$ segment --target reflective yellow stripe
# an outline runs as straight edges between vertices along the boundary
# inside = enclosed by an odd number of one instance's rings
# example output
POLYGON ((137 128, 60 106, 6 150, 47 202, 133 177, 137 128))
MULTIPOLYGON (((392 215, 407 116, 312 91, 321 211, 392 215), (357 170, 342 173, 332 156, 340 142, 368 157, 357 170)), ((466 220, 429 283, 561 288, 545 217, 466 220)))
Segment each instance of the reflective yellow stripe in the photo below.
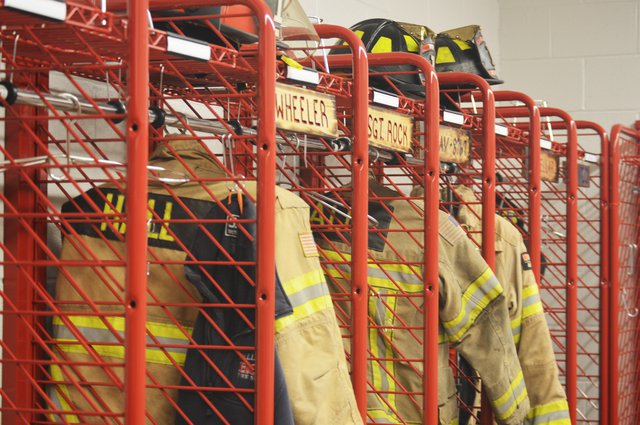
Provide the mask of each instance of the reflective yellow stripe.
POLYGON ((523 374, 520 370, 518 374, 505 393, 497 399, 492 402, 493 405, 498 417, 504 420, 510 417, 514 413, 518 406, 527 396, 527 392, 524 383, 523 374))
POLYGON ((372 53, 387 52, 391 52, 392 50, 392 41, 389 37, 381 36, 376 42, 372 49, 371 50, 372 53))
POLYGON ((522 319, 535 315, 543 312, 543 308, 542 304, 540 300, 539 291, 537 285, 533 284, 523 289, 523 296, 522 305, 523 303, 522 319))
POLYGON ((436 64, 451 63, 455 63, 455 59, 449 47, 443 46, 444 47, 440 47, 437 49, 436 58, 436 64))
POLYGON ((523 317, 519 316, 511 320, 511 326, 514 342, 517 346, 519 342, 521 337, 521 328, 522 318, 523 317))
MULTIPOLYGON (((124 340, 125 319, 121 317, 66 316, 76 330, 84 336, 84 345, 79 341, 67 327, 59 316, 54 316, 53 321, 56 336, 55 340, 61 342, 57 347, 64 352, 83 354, 89 354, 85 346, 88 345, 100 355, 123 359, 125 355, 124 340), (105 325, 104 321, 108 322, 117 333, 117 335, 105 325)), ((147 322, 146 326, 148 334, 147 339, 147 344, 164 344, 176 345, 176 347, 146 347, 146 362, 153 363, 171 365, 175 363, 182 365, 186 358, 186 352, 189 340, 187 335, 175 325, 156 322, 147 322)), ((192 328, 184 326, 185 333, 191 334, 192 328)))
POLYGON ((364 33, 364 31, 362 30, 357 30, 355 31, 354 31, 356 35, 360 38, 362 38, 362 37, 364 33))
MULTIPOLYGON (((177 352, 163 351, 159 348, 146 348, 146 362, 167 365, 175 365, 173 364, 183 365, 186 359, 186 347, 183 353, 177 352)), ((95 352, 102 356, 106 356, 124 359, 125 355, 125 350, 124 346, 112 345, 100 345, 90 344, 95 352)), ((62 351, 70 353, 83 354, 88 354, 88 351, 81 344, 72 344, 78 340, 56 338, 55 340, 65 344, 59 344, 58 348, 62 351)))
MULTIPOLYGON (((107 317, 85 316, 65 316, 77 327, 83 327, 101 329, 108 329, 104 323, 106 320, 116 331, 124 332, 125 328, 125 317, 107 317)), ((188 338, 180 328, 173 324, 157 322, 147 322, 146 327, 149 332, 154 336, 158 338, 170 338, 188 341, 188 338)), ((55 316, 53 320, 53 325, 62 325, 64 324, 59 316, 55 316)), ((193 329, 183 325, 184 330, 190 335, 193 329)))
MULTIPOLYGON (((404 264, 376 264, 374 259, 368 259, 368 283, 373 286, 411 293, 418 293, 423 291, 424 286, 422 280, 422 274, 419 266, 412 266, 404 264)), ((343 279, 349 279, 351 276, 350 266, 351 256, 347 254, 336 253, 335 251, 323 251, 324 256, 328 260, 341 264, 336 264, 326 265, 327 269, 327 274, 334 278, 343 279)))
POLYGON ((292 303, 293 309, 293 314, 280 318, 275 321, 275 328, 276 332, 280 332, 288 326, 297 321, 307 317, 317 312, 331 307, 332 303, 331 299, 322 270, 315 270, 282 282, 282 286, 284 291, 292 303))
POLYGON ((458 39, 454 39, 452 40, 462 51, 471 49, 471 45, 468 43, 462 40, 458 39))
MULTIPOLYGON (((373 359, 371 365, 373 388, 382 392, 377 395, 385 400, 384 405, 396 410, 396 385, 394 380, 395 374, 395 361, 381 359, 393 359, 395 356, 391 345, 382 333, 384 332, 390 340, 393 336, 393 329, 379 329, 372 327, 369 330, 369 346, 371 350, 373 359)), ((394 323, 394 311, 396 310, 397 298, 388 296, 383 290, 377 294, 371 294, 369 298, 369 315, 378 326, 386 327, 384 326, 392 327, 394 323)))
MULTIPOLYGON (((67 385, 61 384, 54 384, 54 394, 52 394, 54 403, 59 403, 56 407, 63 411, 71 411, 73 410, 66 400, 71 400, 71 398, 67 385)), ((50 364, 50 370, 52 381, 62 382, 66 381, 63 377, 62 371, 59 366, 55 364, 50 364)), ((62 421, 68 423, 80 423, 78 416, 73 414, 65 414, 62 421)), ((49 415, 52 422, 59 422, 60 415, 54 414, 49 415)))
POLYGON ((305 318, 313 314, 328 308, 332 305, 332 301, 330 295, 327 295, 311 300, 294 308, 294 313, 275 320, 275 331, 280 332, 293 323, 297 321, 305 318))
POLYGON ((282 283, 282 287, 288 296, 294 294, 312 286, 319 284, 325 284, 326 282, 322 270, 315 270, 304 274, 288 280, 282 283))
POLYGON ((414 53, 419 51, 419 46, 415 39, 412 37, 408 35, 404 35, 405 43, 406 41, 407 51, 410 52, 414 52, 414 53))
POLYGON ((368 416, 374 421, 371 422, 378 424, 398 424, 402 423, 396 416, 389 412, 379 409, 369 409, 367 412, 368 416))
POLYGON ((568 404, 566 400, 558 400, 540 406, 536 406, 529 411, 524 422, 525 425, 569 425, 571 424, 568 404))
POLYGON ((458 341, 473 324, 478 316, 484 309, 488 305, 503 292, 502 288, 490 268, 487 268, 478 278, 469 284, 463 295, 461 308, 457 315, 451 320, 447 321, 443 321, 443 325, 449 336, 452 341, 458 341))

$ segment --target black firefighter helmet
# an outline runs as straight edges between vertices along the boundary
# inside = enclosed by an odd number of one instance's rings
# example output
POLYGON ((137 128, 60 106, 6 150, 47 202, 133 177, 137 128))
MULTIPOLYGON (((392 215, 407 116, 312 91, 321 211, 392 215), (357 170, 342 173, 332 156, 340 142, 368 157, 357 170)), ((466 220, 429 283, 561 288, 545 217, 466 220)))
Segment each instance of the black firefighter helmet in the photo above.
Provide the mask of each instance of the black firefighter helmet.
MULTIPOLYGON (((391 52, 408 52, 418 54, 423 50, 432 53, 433 41, 435 33, 425 26, 398 22, 382 18, 376 18, 359 22, 350 28, 354 32, 360 37, 367 51, 372 53, 391 52), (421 46, 427 46, 426 50, 421 46)), ((394 92, 393 85, 405 95, 423 97, 425 92, 421 77, 416 71, 415 67, 411 65, 394 65, 392 66, 378 66, 370 68, 372 72, 386 73, 386 76, 371 76, 370 81, 371 86, 387 91, 394 92)))
POLYGON ((482 35, 480 26, 476 25, 471 25, 441 32, 437 35, 435 41, 436 55, 435 64, 436 72, 464 72, 479 75, 485 79, 489 84, 501 84, 504 82, 498 78, 495 67, 490 53, 482 35))

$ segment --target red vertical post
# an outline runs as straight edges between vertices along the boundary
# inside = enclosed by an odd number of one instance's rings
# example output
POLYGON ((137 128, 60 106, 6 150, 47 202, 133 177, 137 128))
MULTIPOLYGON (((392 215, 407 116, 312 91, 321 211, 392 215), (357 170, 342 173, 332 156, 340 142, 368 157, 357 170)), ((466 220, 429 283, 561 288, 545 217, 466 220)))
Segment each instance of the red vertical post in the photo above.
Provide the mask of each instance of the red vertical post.
POLYGON ((608 372, 610 351, 609 346, 609 337, 610 319, 609 314, 610 292, 610 271, 609 262, 611 249, 609 233, 609 214, 610 202, 609 179, 609 142, 608 135, 602 127, 594 122, 584 121, 576 121, 577 129, 592 129, 600 138, 600 215, 599 219, 600 253, 599 273, 600 277, 599 340, 599 423, 603 425, 608 424, 608 412, 610 408, 610 401, 608 372))
POLYGON ((149 60, 147 11, 148 7, 148 0, 129 0, 128 5, 129 24, 128 29, 129 55, 128 102, 129 106, 126 132, 127 152, 127 184, 126 191, 127 231, 126 243, 127 255, 127 265, 125 287, 125 318, 126 322, 125 343, 125 423, 129 425, 145 423, 146 405, 146 331, 147 251, 147 191, 148 131, 149 83, 148 64, 149 60))
POLYGON ((623 128, 620 124, 612 128, 609 156, 609 179, 610 184, 609 191, 610 196, 609 225, 610 255, 609 259, 610 273, 609 277, 610 291, 609 319, 610 323, 608 344, 609 344, 608 384, 609 388, 609 404, 608 421, 609 425, 617 425, 619 421, 618 407, 619 403, 619 344, 619 296, 620 290, 619 274, 620 262, 619 258, 620 246, 619 232, 620 228, 619 216, 620 212, 620 177, 619 172, 620 156, 618 140, 623 128))
MULTIPOLYGON (((2 356, 2 387, 8 400, 2 400, 2 407, 6 409, 2 415, 2 424, 33 423, 36 417, 31 410, 35 404, 35 395, 32 381, 36 376, 37 368, 32 361, 37 359, 33 330, 37 328, 35 316, 27 313, 34 310, 35 292, 32 282, 46 282, 45 269, 33 265, 41 256, 36 240, 24 227, 29 226, 37 232, 46 240, 46 229, 38 229, 38 224, 35 218, 19 218, 16 216, 4 218, 4 245, 22 265, 5 263, 4 270, 3 293, 9 302, 5 302, 2 316, 3 342, 6 346, 2 356), (9 410, 10 405, 15 411, 9 410)), ((32 134, 42 134, 47 125, 47 113, 45 109, 29 106, 15 105, 5 111, 5 149, 13 158, 25 158, 42 154, 33 140, 32 134)), ((26 182, 27 179, 37 183, 42 171, 36 168, 25 168, 18 170, 12 170, 4 174, 4 193, 7 200, 17 212, 33 213, 38 210, 36 195, 26 182)), ((48 85, 47 74, 35 74, 27 77, 16 74, 14 81, 18 86, 28 82, 46 89, 48 85)), ((47 193, 44 186, 42 192, 47 193)))
POLYGON ((354 212, 352 222, 352 258, 351 268, 352 272, 351 293, 352 319, 352 344, 351 348, 352 364, 352 378, 355 395, 361 417, 366 421, 367 371, 368 345, 368 263, 368 171, 369 167, 368 152, 368 61, 365 47, 360 38, 353 32, 340 26, 322 24, 314 26, 322 38, 339 38, 348 44, 352 53, 353 83, 353 149, 351 166, 352 178, 352 208, 354 212))
MULTIPOLYGON (((483 105, 482 112, 482 135, 483 139, 482 180, 482 253, 483 257, 491 269, 495 269, 495 154, 496 150, 495 135, 495 104, 494 95, 488 83, 481 77, 474 74, 451 72, 449 73, 441 73, 438 77, 442 84, 451 85, 471 85, 478 88, 481 92, 483 105)), ((480 424, 485 425, 491 425, 493 422, 492 407, 485 393, 483 391, 480 424)))
POLYGON ((566 391, 572 424, 576 425, 577 417, 577 305, 577 283, 578 279, 577 272, 578 255, 577 248, 578 204, 577 200, 578 184, 577 180, 578 170, 577 127, 570 115, 563 110, 545 107, 540 109, 542 116, 555 116, 563 120, 567 131, 566 154, 567 158, 566 173, 566 215, 567 225, 566 248, 566 342, 567 349, 566 360, 566 391))
POLYGON ((426 364, 423 382, 425 393, 423 402, 425 407, 424 424, 436 423, 438 412, 438 385, 437 376, 438 366, 439 298, 438 292, 439 276, 439 262, 438 245, 435 241, 439 240, 439 219, 438 215, 439 199, 439 82, 434 69, 428 62, 423 61, 423 73, 425 77, 426 89, 425 120, 425 174, 424 181, 425 195, 424 199, 425 203, 424 261, 426 269, 424 278, 425 292, 425 310, 424 314, 425 330, 424 357, 426 364))
POLYGON ((250 0, 241 1, 252 9, 257 17, 259 25, 259 39, 258 64, 259 68, 257 109, 258 113, 258 129, 257 144, 258 148, 257 197, 257 271, 256 330, 257 336, 256 369, 256 414, 254 420, 255 424, 270 425, 274 423, 274 373, 275 355, 274 328, 275 312, 275 181, 276 157, 275 92, 276 70, 275 25, 272 14, 265 2, 250 0))

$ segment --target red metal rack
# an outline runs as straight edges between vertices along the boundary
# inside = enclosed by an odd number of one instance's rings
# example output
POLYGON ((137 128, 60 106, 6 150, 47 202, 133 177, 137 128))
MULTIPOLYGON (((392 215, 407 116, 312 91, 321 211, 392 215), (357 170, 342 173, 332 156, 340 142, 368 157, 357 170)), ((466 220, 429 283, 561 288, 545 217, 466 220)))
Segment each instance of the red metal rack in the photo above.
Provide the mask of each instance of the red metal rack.
POLYGON ((633 424, 639 421, 637 405, 639 391, 638 384, 638 319, 639 293, 638 252, 637 247, 639 243, 638 222, 640 203, 639 183, 640 179, 640 133, 636 130, 616 124, 611 131, 610 156, 610 236, 611 246, 609 263, 610 269, 610 349, 609 376, 610 404, 608 424, 633 424))
MULTIPOLYGON (((460 200, 439 201, 439 189, 451 186, 450 177, 439 173, 439 127, 443 124, 469 132, 472 158, 453 172, 458 184, 472 188, 482 209, 481 254, 494 267, 495 212, 521 222, 548 317, 574 423, 637 424, 639 327, 638 214, 640 207, 640 135, 636 129, 614 126, 611 141, 597 123, 574 120, 560 108, 538 108, 529 96, 512 91, 493 91, 484 79, 470 74, 447 73, 437 76, 429 63, 418 55, 403 53, 367 54, 357 34, 335 25, 316 25, 321 39, 340 38, 347 56, 315 44, 290 50, 317 80, 313 84, 292 78, 290 65, 277 60, 276 27, 266 3, 259 0, 191 0, 180 6, 242 5, 257 21, 259 42, 255 49, 238 49, 215 27, 220 44, 199 44, 208 60, 170 50, 173 34, 148 26, 148 15, 180 32, 179 17, 156 15, 156 11, 175 8, 174 0, 110 0, 106 13, 87 0, 50 1, 63 12, 58 19, 44 18, 29 8, 0 0, 0 55, 6 66, 0 92, 5 138, 2 151, 3 267, 0 410, 3 424, 86 423, 125 424, 191 422, 176 397, 185 392, 202 401, 221 422, 235 423, 209 396, 227 396, 250 411, 258 425, 275 423, 276 348, 278 341, 276 263, 282 256, 277 247, 276 194, 284 187, 311 206, 311 224, 343 340, 359 416, 367 423, 379 422, 367 408, 372 399, 381 400, 399 423, 407 423, 390 399, 403 396, 426 424, 438 423, 438 209, 460 206, 460 200), (372 265, 384 271, 384 264, 368 253, 368 238, 382 233, 368 212, 371 205, 400 200, 421 209, 423 228, 407 228, 391 210, 401 230, 423 250, 419 262, 401 258, 391 266, 421 271, 421 290, 390 295, 367 282, 372 265), (332 137, 276 127, 277 87, 330 97, 335 104, 336 130, 332 137), (369 77, 391 80, 400 73, 376 68, 410 64, 424 80, 425 97, 385 93, 397 106, 376 106, 377 90, 369 89, 369 77), (373 109, 412 120, 409 151, 370 145, 369 123, 373 109), (422 383, 419 391, 409 391, 397 379, 386 389, 375 386, 370 369, 374 364, 392 378, 396 362, 406 362, 422 383), (204 354, 213 350, 227 352, 256 384, 242 388, 226 378, 219 363, 204 354), (210 308, 232 313, 256 338, 248 344, 236 342, 211 315, 210 308), (222 381, 220 385, 199 384, 183 367, 188 352, 197 352, 222 381), (387 334, 394 329, 409 336, 419 350, 389 354, 369 345, 371 337, 393 344, 387 334), (236 273, 252 292, 251 299, 239 299, 210 272, 212 265, 236 273), (223 241, 228 232, 245 235, 255 246, 255 259, 229 253, 223 241), (413 300, 421 326, 407 326, 387 304, 396 297, 413 300), (205 300, 184 273, 189 266, 206 276, 217 296, 205 300), (541 144, 560 161, 557 180, 541 179, 541 144), (220 341, 202 342, 192 334, 197 315, 219 331, 220 341), (194 231, 204 236, 220 257, 203 259, 192 244, 194 231), (399 320, 381 323, 371 317, 372 305, 399 320), (348 248, 349 255, 331 255, 336 238, 348 248), (202 156, 217 172, 200 176, 202 156), (408 195, 416 185, 424 187, 424 197, 408 195), (255 216, 243 216, 246 206, 256 204, 255 216), (394 192, 391 196, 376 193, 379 184, 394 192), (224 236, 210 230, 215 224, 225 226, 224 236), (158 146, 167 147, 150 160, 149 154, 158 146), (584 182, 579 164, 589 166, 584 182), (455 123, 446 120, 454 111, 455 123)), ((462 406, 484 424, 494 423, 485 399, 481 406, 462 406)), ((194 17, 204 23, 221 16, 213 14, 194 17)))
MULTIPOLYGON (((416 304, 424 303, 420 309, 424 319, 422 331, 426 329, 424 339, 415 335, 416 343, 423 347, 421 366, 415 371, 422 381, 423 390, 418 394, 411 393, 396 380, 387 392, 376 387, 372 381, 368 383, 370 395, 376 395, 387 404, 383 406, 402 423, 407 420, 396 408, 391 400, 397 396, 408 396, 416 407, 422 411, 425 424, 438 419, 437 379, 438 303, 437 223, 438 199, 438 149, 438 120, 438 84, 431 66, 419 56, 403 53, 368 54, 369 65, 374 67, 404 64, 412 64, 425 78, 425 103, 404 98, 399 91, 396 95, 399 106, 395 111, 413 118, 414 128, 412 145, 413 155, 420 154, 423 159, 411 158, 391 152, 377 152, 373 157, 372 171, 378 182, 388 187, 389 192, 395 191, 395 195, 389 194, 381 195, 372 189, 370 193, 371 202, 388 202, 392 201, 411 202, 408 196, 414 183, 418 183, 425 188, 424 205, 422 212, 424 216, 424 229, 406 229, 408 233, 419 231, 424 234, 424 240, 417 241, 424 247, 423 293, 402 295, 415 299, 416 304)), ((392 359, 370 347, 369 361, 386 371, 389 380, 393 375, 388 369, 396 361, 416 361, 406 353, 397 352, 392 359)), ((332 68, 341 69, 349 66, 347 58, 340 56, 330 56, 328 62, 332 68)), ((369 318, 369 332, 386 333, 373 320, 369 318)), ((396 318, 398 324, 384 329, 404 330, 404 318, 396 318)), ((368 290, 370 297, 380 297, 375 288, 371 286, 368 290)), ((370 415, 368 423, 377 423, 376 417, 370 415)), ((368 261, 375 264, 378 260, 371 257, 368 261)), ((376 234, 375 226, 370 231, 370 235, 376 234)), ((328 266, 340 267, 334 262, 328 266)), ((372 91, 371 98, 375 102, 375 95, 372 91)), ((400 220, 390 212, 394 220, 400 220)), ((393 314, 390 309, 386 314, 393 314)), ((412 267, 414 263, 406 263, 412 267)), ((375 73, 379 76, 385 73, 375 73)), ((391 107, 388 112, 394 112, 391 107)), ((335 297, 340 298, 339 292, 335 297)))
MULTIPOLYGON (((176 203, 180 199, 171 186, 177 182, 206 186, 206 182, 189 175, 160 168, 147 169, 149 118, 170 117, 196 145, 194 127, 206 121, 149 110, 149 95, 171 110, 165 95, 180 86, 193 89, 199 78, 191 70, 210 72, 209 81, 232 87, 236 78, 255 83, 255 90, 243 107, 252 107, 258 124, 254 166, 261 196, 257 203, 257 268, 255 313, 258 339, 255 350, 257 364, 273 364, 274 286, 275 112, 273 108, 275 76, 275 39, 268 9, 262 2, 241 1, 259 17, 260 47, 253 67, 231 49, 211 45, 212 61, 178 60, 167 51, 167 33, 148 29, 147 2, 134 2, 126 18, 103 12, 83 3, 64 2, 65 20, 52 23, 7 7, 0 9, 3 22, 10 23, 2 34, 4 56, 12 84, 5 84, 6 138, 4 172, 5 282, 3 293, 3 423, 40 423, 52 421, 115 423, 162 423, 152 412, 155 404, 173 404, 170 387, 146 365, 145 355, 153 352, 174 363, 177 359, 168 353, 183 350, 191 340, 171 311, 183 302, 199 308, 185 281, 174 275, 178 264, 167 266, 147 244, 149 224, 156 235, 164 231, 166 238, 181 241, 167 229, 176 223, 147 206, 148 172, 176 203), (110 208, 84 216, 59 210, 63 200, 74 206, 87 199, 75 195, 105 183, 126 194, 126 206, 104 199, 110 208), (84 222, 111 231, 116 243, 104 238, 108 252, 93 252, 74 228, 84 222), (146 312, 162 310, 170 325, 182 328, 181 343, 165 343, 151 325, 146 312), (113 291, 113 300, 96 299, 85 294, 73 276, 82 269, 95 272, 95 285, 113 291), (57 297, 47 285, 46 271, 66 277, 80 297, 74 301, 57 297), (161 270, 168 275, 170 284, 184 294, 172 300, 156 296, 158 288, 147 284, 148 276, 161 270), (80 315, 101 323, 112 342, 95 343, 73 321, 80 315), (58 95, 49 92, 48 81, 51 70, 61 74, 76 94, 58 95), (87 252, 72 262, 55 249, 55 235, 46 232, 62 233, 65 243, 87 252), (109 88, 99 97, 86 89, 86 76, 109 88), (102 392, 117 390, 127 404, 111 406, 102 392), (113 136, 98 139, 92 136, 96 125, 110 128, 113 136), (128 101, 126 128, 116 126, 125 110, 112 99, 128 101), (65 343, 51 331, 63 324, 72 335, 65 343), (87 361, 79 361, 68 354, 81 350, 90 356, 87 361), (104 371, 103 377, 85 375, 98 367, 104 371), (146 407, 146 399, 155 391, 155 400, 146 407), (60 386, 77 392, 72 399, 60 386), (162 69, 167 70, 165 88, 162 81, 162 69), (128 83, 120 76, 126 71, 128 83), (151 68, 152 84, 147 83, 151 68), (110 98, 115 86, 116 99, 110 98)), ((273 368, 257 367, 255 408, 260 412, 259 423, 273 423, 273 368)), ((239 93, 201 95, 193 91, 181 99, 203 101, 220 108, 240 104, 239 93)), ((238 179, 217 159, 231 184, 238 179)), ((217 123, 216 140, 231 127, 217 123)), ((163 139, 159 130, 150 131, 155 140, 163 139)), ((194 216, 182 223, 199 226, 194 216)), ((210 201, 221 203, 213 194, 210 201)))
POLYGON ((578 345, 577 376, 578 384, 577 405, 578 423, 602 423, 608 408, 607 374, 606 369, 608 358, 608 265, 609 248, 608 221, 608 161, 608 136, 602 127, 595 123, 586 121, 575 121, 578 131, 579 153, 578 199, 578 278, 578 345))

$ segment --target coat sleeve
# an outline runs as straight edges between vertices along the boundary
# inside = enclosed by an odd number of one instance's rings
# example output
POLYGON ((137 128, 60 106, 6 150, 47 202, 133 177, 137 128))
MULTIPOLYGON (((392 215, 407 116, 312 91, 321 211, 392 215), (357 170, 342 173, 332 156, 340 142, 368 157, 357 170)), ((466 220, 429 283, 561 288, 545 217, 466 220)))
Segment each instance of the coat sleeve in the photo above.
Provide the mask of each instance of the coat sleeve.
POLYGON ((440 220, 440 321, 450 341, 480 375, 485 390, 490 398, 496 421, 500 424, 513 425, 522 423, 529 409, 529 401, 522 370, 517 355, 511 332, 508 307, 501 285, 476 248, 452 217, 442 213, 440 220))
POLYGON ((529 395, 531 407, 526 417, 525 425, 570 425, 570 417, 566 397, 558 376, 558 371, 550 334, 539 295, 538 286, 531 268, 530 261, 523 242, 516 249, 516 254, 511 265, 514 271, 516 282, 522 289, 514 301, 511 318, 513 333, 524 378, 529 395))

